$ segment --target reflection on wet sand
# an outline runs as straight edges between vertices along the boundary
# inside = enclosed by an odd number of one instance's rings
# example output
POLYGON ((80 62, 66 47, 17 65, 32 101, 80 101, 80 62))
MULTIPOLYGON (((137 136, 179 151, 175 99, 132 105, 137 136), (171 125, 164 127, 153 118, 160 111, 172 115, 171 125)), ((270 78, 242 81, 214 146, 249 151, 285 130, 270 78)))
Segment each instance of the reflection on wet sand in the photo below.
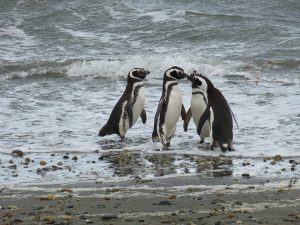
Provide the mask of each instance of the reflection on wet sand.
POLYGON ((183 155, 174 155, 169 153, 145 154, 140 151, 124 150, 122 151, 113 151, 102 153, 103 160, 107 161, 107 162, 113 170, 115 175, 121 177, 131 175, 135 177, 158 177, 166 175, 192 173, 197 173, 207 177, 217 177, 232 176, 232 158, 223 155, 215 157, 211 156, 192 156, 187 154, 183 155))

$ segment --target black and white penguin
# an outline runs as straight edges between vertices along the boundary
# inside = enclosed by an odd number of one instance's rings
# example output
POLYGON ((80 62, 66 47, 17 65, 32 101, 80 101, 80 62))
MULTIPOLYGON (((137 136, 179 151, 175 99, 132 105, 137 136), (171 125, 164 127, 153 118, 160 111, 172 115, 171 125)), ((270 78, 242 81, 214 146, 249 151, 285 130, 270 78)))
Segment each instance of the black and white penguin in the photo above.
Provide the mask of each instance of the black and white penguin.
POLYGON ((104 136, 112 134, 117 134, 124 140, 126 133, 129 128, 133 126, 139 117, 141 117, 143 123, 146 124, 146 113, 144 108, 145 100, 145 96, 144 85, 143 80, 150 72, 142 68, 133 68, 128 74, 127 81, 127 85, 123 94, 113 109, 111 114, 107 122, 100 130, 98 136, 104 136))
POLYGON ((212 150, 215 145, 219 145, 222 151, 225 152, 232 149, 233 135, 233 125, 232 114, 231 110, 227 101, 223 95, 212 83, 208 78, 198 73, 194 73, 190 75, 189 80, 196 86, 202 90, 206 94, 208 102, 205 110, 200 118, 197 128, 197 133, 200 135, 204 125, 208 119, 210 126, 210 146, 212 150))
POLYGON ((155 117, 154 123, 154 127, 153 131, 152 136, 153 141, 160 141, 166 149, 170 146, 170 140, 174 134, 176 129, 176 124, 181 114, 181 116, 184 121, 186 113, 182 101, 182 95, 177 81, 188 76, 188 75, 184 73, 184 70, 177 66, 173 66, 165 71, 163 81, 163 86, 162 95, 159 102, 155 117))
MULTIPOLYGON (((196 127, 198 127, 199 121, 207 106, 208 102, 208 100, 207 93, 200 88, 196 84, 192 83, 192 91, 191 106, 187 112, 185 121, 184 122, 184 131, 187 131, 189 122, 191 118, 192 117, 196 127)), ((204 142, 205 137, 209 137, 210 129, 209 121, 206 121, 204 124, 202 129, 200 133, 200 143, 204 142)), ((194 74, 196 74, 196 71, 194 71, 194 74)))

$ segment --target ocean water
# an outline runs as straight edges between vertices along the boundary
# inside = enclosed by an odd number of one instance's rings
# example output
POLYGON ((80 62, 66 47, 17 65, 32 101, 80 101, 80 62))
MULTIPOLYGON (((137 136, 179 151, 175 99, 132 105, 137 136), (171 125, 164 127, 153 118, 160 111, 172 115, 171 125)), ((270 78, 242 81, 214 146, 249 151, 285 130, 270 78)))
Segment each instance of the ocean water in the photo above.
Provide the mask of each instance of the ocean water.
MULTIPOLYGON (((175 158, 172 162, 188 161, 181 155, 208 156, 217 156, 221 154, 221 150, 210 151, 204 146, 200 146, 194 123, 190 123, 188 132, 183 132, 182 121, 178 122, 176 134, 171 141, 171 152, 162 153, 160 143, 152 143, 151 136, 155 111, 162 91, 162 77, 165 70, 174 65, 181 66, 188 74, 195 70, 209 77, 216 87, 220 89, 230 104, 240 127, 234 127, 234 152, 225 153, 229 156, 242 159, 260 158, 279 154, 285 157, 300 157, 300 4, 298 0, 282 1, 194 1, 99 1, 93 0, 85 2, 77 0, 68 1, 32 0, 1 0, 0 5, 0 157, 4 166, 8 162, 11 151, 15 149, 21 149, 30 156, 50 160, 50 153, 61 154, 65 153, 82 154, 86 157, 94 158, 108 150, 121 151, 125 149, 136 152, 145 166, 152 163, 144 156, 166 154, 175 158), (114 135, 100 138, 96 135, 108 118, 113 107, 124 90, 128 71, 135 67, 142 67, 152 72, 145 81, 147 122, 144 126, 140 120, 128 131, 126 140, 122 142, 114 135)), ((191 96, 191 85, 186 81, 180 81, 185 107, 189 109, 191 96)), ((109 178, 113 172, 109 170, 111 162, 104 160, 97 170, 109 178)), ((30 175, 20 175, 18 180, 27 179, 30 175)), ((4 181, 14 181, 2 173, 4 181)), ((233 172, 239 174, 241 170, 237 169, 233 172)), ((256 173, 262 168, 258 167, 256 173)))

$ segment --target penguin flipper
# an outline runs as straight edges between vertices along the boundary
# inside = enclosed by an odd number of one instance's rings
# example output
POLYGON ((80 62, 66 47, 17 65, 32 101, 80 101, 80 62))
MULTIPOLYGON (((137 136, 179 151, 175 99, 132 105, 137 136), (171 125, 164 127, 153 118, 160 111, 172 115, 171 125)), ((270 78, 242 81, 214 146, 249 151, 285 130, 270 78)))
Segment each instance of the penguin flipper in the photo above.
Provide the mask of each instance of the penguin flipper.
POLYGON ((145 109, 143 107, 143 109, 140 115, 141 118, 144 125, 146 123, 147 117, 145 109))
POLYGON ((132 108, 130 104, 127 104, 126 106, 126 110, 129 121, 129 127, 132 127, 133 123, 132 125, 133 121, 133 115, 132 108))
POLYGON ((183 127, 185 132, 187 132, 188 126, 189 123, 192 115, 191 109, 190 107, 186 114, 186 117, 184 121, 184 126, 183 127))
POLYGON ((204 124, 206 121, 207 120, 209 119, 210 115, 210 108, 211 107, 207 106, 206 110, 205 110, 200 119, 197 127, 197 131, 198 135, 200 135, 202 130, 202 128, 204 124))
POLYGON ((182 120, 185 120, 186 116, 186 111, 183 104, 182 103, 181 116, 182 120))

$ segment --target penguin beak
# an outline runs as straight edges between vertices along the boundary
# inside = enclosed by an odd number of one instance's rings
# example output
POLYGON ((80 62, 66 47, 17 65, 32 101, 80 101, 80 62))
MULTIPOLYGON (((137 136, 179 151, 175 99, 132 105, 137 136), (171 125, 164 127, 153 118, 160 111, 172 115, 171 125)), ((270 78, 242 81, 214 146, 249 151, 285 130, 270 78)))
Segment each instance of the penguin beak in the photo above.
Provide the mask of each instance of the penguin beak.
POLYGON ((190 74, 187 78, 188 80, 193 82, 195 75, 196 77, 199 73, 198 72, 194 70, 193 73, 190 74))
POLYGON ((151 73, 149 72, 151 71, 146 70, 145 69, 143 75, 145 76, 151 73))

